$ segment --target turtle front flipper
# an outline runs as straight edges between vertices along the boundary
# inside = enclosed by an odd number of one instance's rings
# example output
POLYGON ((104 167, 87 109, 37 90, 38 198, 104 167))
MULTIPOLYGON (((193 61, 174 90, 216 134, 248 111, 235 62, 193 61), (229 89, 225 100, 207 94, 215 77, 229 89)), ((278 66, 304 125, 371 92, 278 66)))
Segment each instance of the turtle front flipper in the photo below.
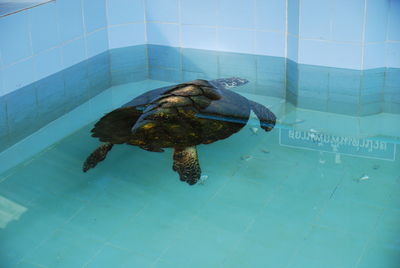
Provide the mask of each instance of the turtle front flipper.
POLYGON ((180 181, 184 181, 191 185, 195 184, 200 178, 201 174, 201 169, 199 163, 196 147, 192 146, 193 147, 178 148, 174 148, 173 161, 174 161, 173 166, 173 170, 180 174, 180 181))
POLYGON ((92 152, 86 160, 83 165, 83 172, 87 172, 89 169, 94 168, 97 164, 105 159, 108 152, 112 149, 113 145, 112 143, 105 143, 101 145, 96 149, 96 150, 92 152))
POLYGON ((260 121, 260 127, 262 128, 266 131, 271 131, 275 125, 276 121, 276 117, 273 112, 272 113, 269 109, 262 105, 256 102, 252 101, 249 100, 249 101, 251 108, 254 112, 260 121))

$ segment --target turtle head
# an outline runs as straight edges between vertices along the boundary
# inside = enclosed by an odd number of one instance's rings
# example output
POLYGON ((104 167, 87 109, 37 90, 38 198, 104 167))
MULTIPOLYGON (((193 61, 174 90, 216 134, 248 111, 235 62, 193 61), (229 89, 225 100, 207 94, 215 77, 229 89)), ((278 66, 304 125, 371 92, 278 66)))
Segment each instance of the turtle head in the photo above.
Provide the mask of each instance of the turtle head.
POLYGON ((236 77, 233 77, 229 78, 222 78, 209 81, 209 83, 210 83, 217 88, 228 89, 236 87, 241 86, 249 82, 247 79, 236 77))

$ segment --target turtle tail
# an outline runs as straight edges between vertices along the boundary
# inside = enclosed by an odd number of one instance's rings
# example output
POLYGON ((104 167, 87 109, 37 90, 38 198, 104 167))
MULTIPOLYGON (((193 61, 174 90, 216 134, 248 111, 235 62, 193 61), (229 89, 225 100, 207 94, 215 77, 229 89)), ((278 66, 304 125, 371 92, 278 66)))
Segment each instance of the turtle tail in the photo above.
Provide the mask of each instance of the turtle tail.
POLYGON ((194 185, 200 178, 201 174, 201 169, 199 163, 196 147, 192 146, 193 147, 178 148, 174 148, 173 160, 174 160, 173 166, 173 170, 180 174, 180 180, 186 182, 190 185, 194 185))
POLYGON ((83 165, 83 172, 87 172, 90 169, 95 167, 99 162, 103 161, 106 157, 108 152, 112 149, 113 145, 112 143, 105 143, 101 145, 96 149, 96 150, 92 152, 86 160, 83 165))
POLYGON ((266 131, 271 131, 275 125, 276 123, 276 117, 273 112, 272 113, 269 109, 262 105, 256 102, 252 101, 249 100, 249 101, 251 108, 256 115, 260 121, 260 127, 266 131))

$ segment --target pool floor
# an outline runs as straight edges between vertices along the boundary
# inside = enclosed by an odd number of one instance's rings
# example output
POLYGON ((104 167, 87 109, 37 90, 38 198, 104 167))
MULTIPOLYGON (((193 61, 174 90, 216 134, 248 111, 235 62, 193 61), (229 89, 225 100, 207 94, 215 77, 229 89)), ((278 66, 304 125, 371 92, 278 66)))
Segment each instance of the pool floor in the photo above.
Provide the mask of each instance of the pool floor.
MULTIPOLYGON (((83 161, 100 143, 88 135, 95 118, 112 107, 92 107, 96 112, 73 131, 17 166, 0 174, 0 267, 47 267, 245 267, 325 267, 373 267, 396 268, 400 262, 400 162, 398 158, 387 160, 363 156, 355 156, 287 146, 282 143, 283 128, 277 127, 271 132, 255 131, 253 121, 239 132, 227 139, 210 144, 197 146, 203 174, 207 179, 193 186, 181 182, 172 168, 172 152, 152 153, 127 145, 114 146, 105 161, 85 174, 81 170, 83 161)), ((259 100, 276 112, 279 118, 290 118, 279 99, 265 97, 259 100)), ((133 97, 123 93, 111 106, 117 107, 133 97)), ((321 124, 313 127, 323 129, 321 124)))

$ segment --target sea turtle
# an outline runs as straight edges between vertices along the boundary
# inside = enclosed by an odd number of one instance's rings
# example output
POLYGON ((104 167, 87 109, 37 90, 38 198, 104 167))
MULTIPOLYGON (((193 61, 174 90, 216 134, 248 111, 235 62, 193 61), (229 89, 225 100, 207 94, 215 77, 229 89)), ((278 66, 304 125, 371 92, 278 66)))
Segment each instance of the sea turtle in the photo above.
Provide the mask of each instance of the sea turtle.
POLYGON ((135 98, 121 107, 108 113, 99 120, 91 131, 93 136, 104 142, 85 161, 83 167, 84 172, 96 166, 98 162, 104 160, 107 154, 112 148, 114 144, 126 144, 138 146, 145 150, 155 152, 163 152, 163 148, 173 148, 173 170, 179 173, 180 180, 192 185, 199 180, 201 173, 196 147, 199 144, 209 144, 218 140, 224 139, 239 131, 248 122, 251 110, 255 113, 260 121, 260 127, 266 131, 270 131, 275 125, 276 117, 269 109, 228 89, 239 86, 248 82, 248 80, 234 77, 233 78, 210 80, 196 80, 172 86, 151 90, 135 98))

